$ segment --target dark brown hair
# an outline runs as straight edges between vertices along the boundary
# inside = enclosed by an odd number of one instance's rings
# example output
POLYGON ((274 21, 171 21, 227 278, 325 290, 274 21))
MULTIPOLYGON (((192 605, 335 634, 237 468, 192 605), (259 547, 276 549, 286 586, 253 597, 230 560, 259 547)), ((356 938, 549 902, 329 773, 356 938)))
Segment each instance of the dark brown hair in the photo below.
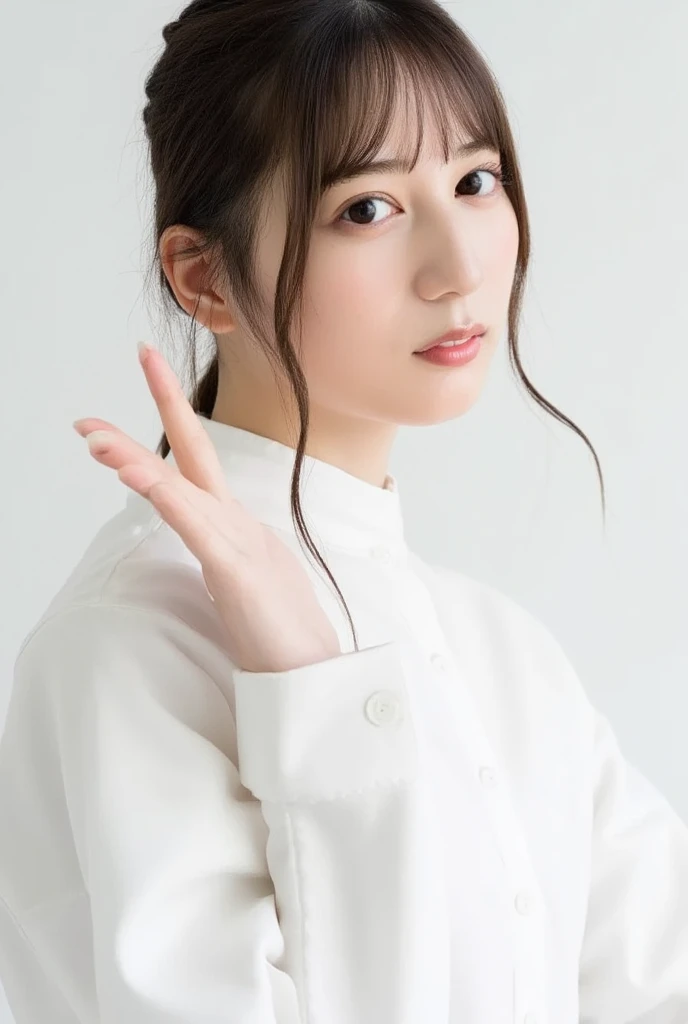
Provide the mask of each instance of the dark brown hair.
MULTIPOLYGON (((469 137, 499 151, 506 191, 517 218, 520 240, 508 315, 509 358, 513 370, 537 404, 581 437, 595 458, 605 512, 604 482, 599 459, 587 436, 536 389, 523 370, 518 349, 519 324, 530 253, 529 220, 518 160, 502 93, 482 54, 437 0, 194 0, 162 32, 166 46, 147 78, 144 121, 155 188, 155 252, 150 270, 158 273, 164 300, 181 310, 161 264, 158 244, 165 229, 177 223, 196 229, 203 242, 178 254, 178 259, 207 252, 219 253, 219 272, 231 293, 235 312, 293 388, 301 423, 291 487, 291 508, 295 529, 333 584, 350 622, 357 651, 356 631, 346 601, 307 530, 300 505, 300 477, 309 425, 308 389, 292 336, 293 321, 300 316, 303 281, 313 221, 323 190, 346 173, 360 171, 380 151, 401 94, 415 100, 415 117, 409 111, 409 171, 414 167, 422 149, 425 123, 431 116, 448 160, 454 143, 469 137), (284 173, 289 207, 285 248, 276 288, 273 325, 265 324, 255 281, 255 245, 264 197, 276 173, 284 173)), ((190 400, 196 412, 211 418, 218 390, 219 356, 216 343, 200 379, 197 371, 196 318, 198 300, 189 324, 190 400)), ((164 433, 157 450, 164 458, 171 449, 164 433)))

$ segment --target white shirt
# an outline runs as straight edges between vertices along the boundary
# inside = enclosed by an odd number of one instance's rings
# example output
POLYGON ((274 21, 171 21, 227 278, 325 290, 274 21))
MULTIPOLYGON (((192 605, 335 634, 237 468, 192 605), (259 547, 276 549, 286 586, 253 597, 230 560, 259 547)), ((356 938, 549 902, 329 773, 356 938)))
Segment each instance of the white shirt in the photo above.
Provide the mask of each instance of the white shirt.
MULTIPOLYGON (((591 705, 565 654, 543 625, 505 595, 454 571, 426 564, 407 548, 397 481, 379 489, 323 462, 307 458, 303 502, 313 533, 354 614, 361 650, 354 653, 349 625, 330 583, 300 554, 342 642, 342 656, 291 672, 256 674, 240 671, 227 655, 223 630, 195 559, 145 500, 129 491, 126 507, 104 525, 20 649, 0 756, 0 968, 16 1024, 580 1024, 686 1024, 688 1020, 688 830, 661 795, 624 760, 608 723, 591 705)), ((287 498, 294 450, 245 431, 203 419, 236 497, 298 552, 287 498)))

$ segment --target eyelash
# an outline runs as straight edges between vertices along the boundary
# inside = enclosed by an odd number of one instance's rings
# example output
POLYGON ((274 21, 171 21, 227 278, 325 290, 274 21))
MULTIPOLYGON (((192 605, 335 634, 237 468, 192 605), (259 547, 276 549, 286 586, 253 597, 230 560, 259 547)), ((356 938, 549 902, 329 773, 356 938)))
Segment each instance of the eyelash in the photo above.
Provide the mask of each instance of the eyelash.
MULTIPOLYGON (((369 194, 361 197, 346 207, 338 217, 336 223, 343 223, 364 230, 378 227, 380 222, 376 224, 372 223, 368 225, 358 225, 346 220, 342 220, 344 214, 353 208, 362 204, 369 200, 373 200, 377 199, 392 204, 388 198, 380 194, 369 194)), ((494 165, 488 165, 477 168, 467 173, 461 180, 472 175, 485 171, 491 174, 496 178, 499 185, 503 185, 507 183, 508 177, 506 173, 499 164, 494 165)), ((486 200, 495 196, 497 190, 485 196, 479 196, 467 197, 481 200, 486 200)))

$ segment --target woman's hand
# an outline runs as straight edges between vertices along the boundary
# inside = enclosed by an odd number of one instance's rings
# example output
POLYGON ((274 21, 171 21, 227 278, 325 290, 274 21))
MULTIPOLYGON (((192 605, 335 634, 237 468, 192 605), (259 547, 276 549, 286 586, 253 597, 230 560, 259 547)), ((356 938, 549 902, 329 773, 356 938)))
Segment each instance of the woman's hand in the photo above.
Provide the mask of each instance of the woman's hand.
POLYGON ((101 463, 116 470, 123 483, 147 499, 199 561, 207 588, 227 631, 229 656, 242 670, 254 672, 279 672, 306 666, 338 656, 341 652, 336 632, 318 602, 308 576, 298 559, 269 528, 256 521, 230 493, 213 445, 182 390, 179 380, 160 351, 149 346, 140 346, 140 362, 157 407, 177 466, 171 465, 108 422, 91 417, 74 422, 75 429, 86 438, 92 455, 101 463))

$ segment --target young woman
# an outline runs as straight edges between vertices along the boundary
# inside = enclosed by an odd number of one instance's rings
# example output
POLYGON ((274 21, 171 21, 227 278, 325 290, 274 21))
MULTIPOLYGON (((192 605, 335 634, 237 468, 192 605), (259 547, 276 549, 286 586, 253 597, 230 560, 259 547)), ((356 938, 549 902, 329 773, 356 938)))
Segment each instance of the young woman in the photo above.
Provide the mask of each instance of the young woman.
POLYGON ((193 369, 196 323, 207 328, 216 348, 190 402, 161 352, 145 347, 141 364, 165 431, 156 453, 147 450, 114 425, 92 417, 76 423, 98 462, 116 471, 128 490, 127 506, 103 526, 21 647, 0 756, 0 962, 16 1024, 672 1024, 688 1021, 688 831, 662 796, 627 762, 554 637, 519 604, 460 573, 423 562, 406 545, 400 494, 386 467, 398 425, 437 423, 465 414, 477 399, 505 330, 512 364, 536 401, 577 431, 527 380, 518 357, 518 323, 530 247, 526 203, 503 99, 479 51, 435 0, 196 0, 163 33, 167 45, 148 79, 145 119, 156 191, 156 262, 165 291, 190 324, 193 369))

